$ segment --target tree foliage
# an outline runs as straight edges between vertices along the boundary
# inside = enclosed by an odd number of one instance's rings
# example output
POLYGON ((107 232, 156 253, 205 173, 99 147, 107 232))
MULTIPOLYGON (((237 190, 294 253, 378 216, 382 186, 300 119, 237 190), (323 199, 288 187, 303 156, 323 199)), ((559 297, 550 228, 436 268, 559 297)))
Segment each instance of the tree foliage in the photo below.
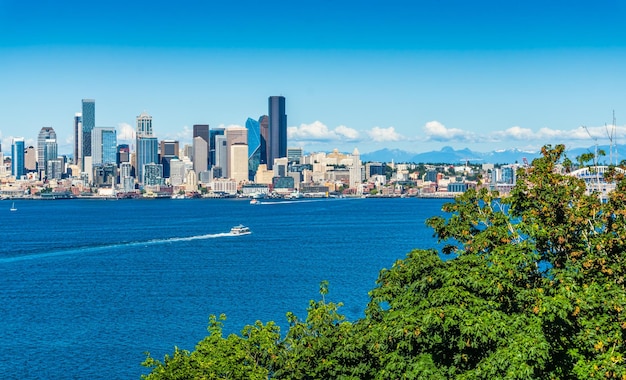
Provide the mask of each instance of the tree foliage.
POLYGON ((518 171, 517 183, 509 197, 485 189, 468 191, 443 207, 446 216, 434 216, 427 223, 444 246, 442 250, 415 250, 380 273, 363 318, 350 323, 338 312, 342 305, 324 301, 329 285, 324 281, 320 287, 321 301, 311 301, 305 320, 288 313, 289 329, 283 338, 275 323, 248 325, 239 335, 222 336, 221 321, 211 317, 208 336, 191 352, 177 349, 162 362, 148 356, 144 364, 152 369, 147 379, 225 378, 278 379, 557 379, 626 378, 626 291, 624 287, 626 235, 626 179, 613 168, 607 173, 617 187, 603 203, 596 194, 587 194, 584 181, 557 170, 559 162, 572 163, 563 155, 564 146, 544 146, 542 157, 518 171))

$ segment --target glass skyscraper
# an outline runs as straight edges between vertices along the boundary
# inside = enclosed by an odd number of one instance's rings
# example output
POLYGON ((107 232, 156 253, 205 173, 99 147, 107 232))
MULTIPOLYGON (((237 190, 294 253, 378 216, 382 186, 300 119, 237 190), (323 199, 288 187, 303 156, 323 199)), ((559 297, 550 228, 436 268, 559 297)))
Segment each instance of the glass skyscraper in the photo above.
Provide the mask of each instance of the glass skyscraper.
POLYGON ((84 163, 84 157, 90 156, 92 155, 91 142, 91 135, 92 131, 95 127, 95 99, 83 99, 82 102, 82 154, 81 158, 84 163))
POLYGON ((258 122, 252 118, 248 118, 245 125, 248 130, 248 160, 249 180, 253 180, 259 165, 262 164, 266 164, 267 155, 265 138, 262 134, 261 129, 262 121, 267 119, 267 116, 261 116, 258 122))
POLYGON ((287 116, 285 112, 285 98, 282 96, 270 96, 268 100, 269 110, 269 138, 267 142, 267 163, 268 169, 272 168, 274 159, 284 157, 286 157, 287 151, 287 116))
POLYGON ((25 162, 24 151, 25 147, 24 138, 14 138, 13 140, 11 154, 11 175, 18 179, 22 177, 25 173, 25 162))
POLYGON ((220 165, 218 157, 216 155, 217 150, 219 149, 217 145, 216 138, 218 136, 223 136, 225 129, 223 128, 214 128, 209 131, 209 139, 210 143, 209 148, 209 161, 210 167, 220 165))
POLYGON ((74 165, 82 165, 82 158, 81 160, 82 154, 82 113, 75 113, 74 120, 74 141, 73 160, 74 165))
POLYGON ((47 161, 53 159, 57 159, 56 138, 56 133, 52 127, 42 127, 38 135, 37 154, 37 166, 40 173, 46 171, 47 165, 47 161))
POLYGON ((137 117, 136 142, 136 168, 137 180, 141 183, 143 183, 144 166, 151 163, 156 165, 158 162, 158 143, 157 138, 152 136, 153 132, 152 127, 152 117, 144 112, 137 117))
POLYGON ((144 179, 144 169, 145 165, 150 164, 158 164, 158 142, 156 137, 137 137, 136 162, 137 179, 142 183, 144 179))
POLYGON ((95 127, 92 132, 92 165, 109 164, 116 164, 117 146, 117 139, 115 127, 95 127))

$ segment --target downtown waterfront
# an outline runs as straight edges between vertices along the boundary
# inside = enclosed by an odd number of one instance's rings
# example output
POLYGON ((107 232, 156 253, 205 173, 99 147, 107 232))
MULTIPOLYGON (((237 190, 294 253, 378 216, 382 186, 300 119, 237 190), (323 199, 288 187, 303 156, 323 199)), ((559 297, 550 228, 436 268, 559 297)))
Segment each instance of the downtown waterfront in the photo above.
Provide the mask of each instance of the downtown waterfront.
POLYGON ((149 370, 140 366, 147 350, 158 360, 176 347, 191 350, 206 334, 209 314, 226 313, 225 333, 238 333, 244 325, 275 320, 284 334, 287 328, 285 313, 291 311, 304 318, 309 300, 317 299, 320 281, 329 280, 328 300, 345 303, 340 310, 350 321, 361 317, 380 269, 387 268, 414 248, 432 248, 437 243, 424 223, 428 217, 441 214, 441 204, 451 200, 409 198, 405 199, 315 199, 254 205, 245 200, 226 199, 206 200, 68 200, 46 201, 27 200, 16 202, 17 211, 10 212, 11 201, 0 202, 1 245, 0 255, 0 349, 5 353, 0 360, 0 372, 9 379, 70 378, 138 378, 149 370), (248 225, 252 231, 250 235, 232 236, 227 232, 236 224, 248 225))

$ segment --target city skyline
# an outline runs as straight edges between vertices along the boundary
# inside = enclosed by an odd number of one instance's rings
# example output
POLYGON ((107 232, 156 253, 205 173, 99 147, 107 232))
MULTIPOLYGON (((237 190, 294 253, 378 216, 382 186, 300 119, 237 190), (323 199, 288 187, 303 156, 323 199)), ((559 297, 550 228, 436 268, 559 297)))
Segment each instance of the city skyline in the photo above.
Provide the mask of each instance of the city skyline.
POLYGON ((615 143, 626 142, 626 104, 622 101, 626 78, 621 69, 626 50, 620 23, 626 13, 626 5, 611 0, 590 5, 566 2, 507 4, 491 1, 468 4, 455 0, 439 6, 433 3, 392 1, 384 4, 371 1, 311 4, 282 3, 207 4, 191 1, 171 6, 138 1, 131 4, 115 1, 78 7, 72 1, 63 4, 0 2, 0 78, 3 85, 0 100, 5 106, 0 117, 0 139, 6 154, 13 137, 24 137, 27 145, 33 145, 42 126, 55 128, 61 155, 73 152, 74 115, 81 110, 80 99, 95 99, 98 103, 95 127, 116 127, 119 142, 132 141, 136 116, 145 111, 154 117, 154 136, 191 145, 193 124, 208 124, 216 128, 242 125, 267 113, 266 99, 277 94, 289 99, 288 143, 309 151, 351 151, 357 146, 362 154, 389 147, 418 152, 449 146, 480 151, 511 148, 536 149, 545 144, 564 143, 571 147, 608 143, 608 127, 616 116, 615 143), (72 20, 90 19, 89 32, 72 20), (135 20, 136 16, 149 21, 150 28, 135 20))

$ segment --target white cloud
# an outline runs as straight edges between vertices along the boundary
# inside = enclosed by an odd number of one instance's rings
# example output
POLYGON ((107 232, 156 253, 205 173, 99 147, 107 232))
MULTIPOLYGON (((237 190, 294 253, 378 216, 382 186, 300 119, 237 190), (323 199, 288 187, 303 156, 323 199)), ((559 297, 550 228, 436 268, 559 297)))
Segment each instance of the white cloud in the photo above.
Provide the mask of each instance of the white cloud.
POLYGON ((130 124, 121 122, 123 123, 118 123, 117 132, 117 138, 118 140, 129 141, 134 140, 135 136, 135 130, 130 124))
POLYGON ((475 135, 471 132, 456 128, 447 128, 441 123, 437 121, 431 121, 426 123, 423 129, 427 141, 431 140, 434 141, 451 141, 472 142, 476 140, 475 135))
POLYGON ((396 132, 394 127, 383 128, 376 126, 370 130, 366 132, 372 140, 376 142, 380 142, 399 141, 403 139, 403 136, 396 132))
POLYGON ((493 137, 498 138, 504 139, 525 140, 534 139, 535 133, 531 129, 519 127, 520 126, 514 126, 503 131, 499 131, 494 133, 493 137))
POLYGON ((316 121, 310 124, 302 124, 298 127, 288 127, 287 132, 289 138, 298 141, 317 141, 321 142, 347 140, 352 141, 359 139, 359 133, 357 130, 341 125, 332 130, 327 127, 326 125, 319 121, 316 121))
POLYGON ((336 133, 347 138, 351 140, 355 140, 359 138, 359 133, 357 130, 347 127, 343 125, 341 125, 334 129, 336 133))
MULTIPOLYGON (((609 141, 609 134, 613 133, 611 126, 591 127, 586 128, 581 126, 573 129, 567 130, 553 129, 545 127, 535 131, 528 128, 523 128, 518 126, 514 126, 505 130, 493 132, 488 138, 494 141, 504 141, 508 140, 523 141, 529 141, 536 140, 544 143, 548 143, 552 141, 585 141, 600 140, 609 141)), ((614 138, 619 139, 626 137, 626 127, 621 127, 617 126, 614 131, 614 138)))

